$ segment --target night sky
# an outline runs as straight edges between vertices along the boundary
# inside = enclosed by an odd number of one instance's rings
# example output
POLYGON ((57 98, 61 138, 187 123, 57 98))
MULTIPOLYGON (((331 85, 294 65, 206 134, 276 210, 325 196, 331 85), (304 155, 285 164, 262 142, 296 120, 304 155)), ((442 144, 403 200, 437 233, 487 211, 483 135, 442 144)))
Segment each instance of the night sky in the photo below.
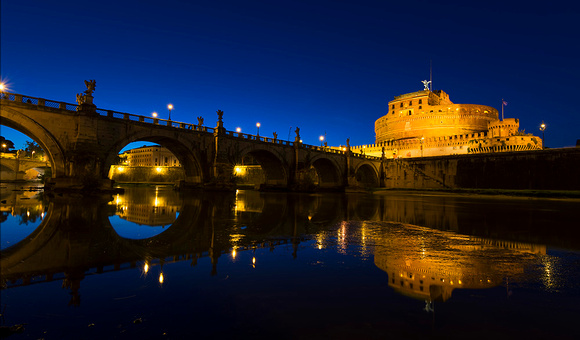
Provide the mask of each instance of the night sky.
MULTIPOLYGON (((155 111, 167 119, 167 103, 173 103, 172 120, 197 123, 196 117, 204 116, 206 126, 216 126, 216 110, 223 109, 225 129, 256 134, 256 122, 261 122, 260 135, 270 137, 276 131, 280 139, 294 138, 297 125, 304 143, 319 145, 319 136, 326 133, 328 145, 341 145, 350 137, 350 145, 374 143, 374 121, 387 113, 387 103, 395 96, 424 89, 421 80, 428 79, 432 62, 433 88, 446 91, 454 103, 491 105, 501 112, 501 99, 506 99, 505 118, 520 118, 520 128, 541 137, 539 126, 543 120, 547 125, 545 137, 547 147, 573 146, 580 137, 580 109, 577 101, 580 91, 580 9, 574 2, 498 2, 444 1, 199 1, 3 1, 1 5, 1 77, 11 92, 60 101, 75 103, 76 94, 86 90, 83 80, 96 79, 95 104, 100 108, 149 116, 155 111)), ((17 148, 22 148, 25 138, 16 137, 8 128, 2 127, 2 135, 14 141, 17 148)))

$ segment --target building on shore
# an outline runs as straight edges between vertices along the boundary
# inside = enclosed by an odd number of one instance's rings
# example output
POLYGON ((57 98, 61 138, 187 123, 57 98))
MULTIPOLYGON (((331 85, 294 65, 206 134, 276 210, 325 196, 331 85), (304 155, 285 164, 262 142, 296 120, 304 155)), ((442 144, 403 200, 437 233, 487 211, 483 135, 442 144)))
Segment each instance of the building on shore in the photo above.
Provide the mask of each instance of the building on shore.
POLYGON ((165 166, 178 167, 182 165, 174 154, 165 147, 157 145, 145 146, 128 150, 120 154, 123 165, 130 166, 141 166, 145 167, 160 166, 165 166))
POLYGON ((541 138, 519 131, 519 119, 514 118, 500 119, 497 109, 485 105, 467 104, 456 104, 451 101, 448 94, 441 90, 432 91, 426 86, 425 90, 396 96, 393 100, 388 103, 388 113, 375 121, 376 144, 354 146, 350 147, 352 152, 375 156, 391 158, 436 156, 460 154, 466 154, 536 150, 542 149, 542 142, 541 138))

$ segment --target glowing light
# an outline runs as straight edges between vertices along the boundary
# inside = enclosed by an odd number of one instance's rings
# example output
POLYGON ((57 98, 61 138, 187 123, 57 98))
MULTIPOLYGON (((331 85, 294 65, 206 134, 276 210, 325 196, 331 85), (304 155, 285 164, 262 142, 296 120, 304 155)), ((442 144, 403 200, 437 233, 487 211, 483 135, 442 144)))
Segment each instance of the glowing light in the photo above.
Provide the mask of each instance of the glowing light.
POLYGON ((154 118, 158 117, 158 113, 157 112, 153 112, 152 115, 154 118))
POLYGON ((172 104, 168 104, 167 108, 170 110, 174 109, 173 108, 173 105, 172 104))
POLYGON ((458 284, 460 284, 461 286, 462 282, 461 280, 460 280, 458 280, 458 284))
POLYGON ((324 136, 321 135, 319 138, 320 141, 323 141, 324 140, 324 136))
POLYGON ((30 216, 30 212, 28 210, 26 214, 28 218, 30 216))
POLYGON ((162 283, 164 282, 164 276, 162 272, 161 272, 159 276, 159 283, 163 284, 162 283))
POLYGON ((43 211, 41 214, 41 218, 44 218, 45 213, 43 211))
POLYGON ((122 167, 119 167, 117 168, 118 172, 124 172, 125 170, 125 168, 121 166, 122 167))
POLYGON ((237 127, 236 130, 237 133, 241 133, 241 128, 239 127, 237 127))
POLYGON ((235 259, 237 254, 236 251, 235 247, 232 251, 232 258, 235 259))
POLYGON ((162 168, 160 167, 156 167, 156 171, 159 173, 162 172, 162 168))
POLYGON ((261 125, 258 121, 256 124, 256 128, 257 126, 259 128, 261 125))
POLYGON ((252 259, 252 264, 255 264, 256 263, 256 259, 254 256, 252 259))
POLYGON ((144 264, 143 270, 145 274, 147 274, 149 270, 149 266, 147 262, 144 264))
POLYGON ((0 83, 0 91, 4 91, 5 90, 5 86, 4 83, 0 83))

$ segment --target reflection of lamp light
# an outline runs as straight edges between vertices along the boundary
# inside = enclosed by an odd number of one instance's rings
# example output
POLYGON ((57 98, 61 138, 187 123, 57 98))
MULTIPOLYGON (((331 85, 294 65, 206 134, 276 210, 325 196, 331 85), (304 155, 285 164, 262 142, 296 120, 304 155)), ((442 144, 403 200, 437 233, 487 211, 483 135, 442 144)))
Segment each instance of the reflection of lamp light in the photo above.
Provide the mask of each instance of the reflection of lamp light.
POLYGON ((162 284, 163 284, 164 280, 163 272, 160 272, 159 279, 159 283, 162 284))
POLYGON ((235 259, 236 257, 236 253, 237 255, 235 247, 232 251, 232 258, 235 259))
POLYGON ((147 274, 149 269, 149 266, 147 262, 145 262, 143 269, 144 273, 147 274))

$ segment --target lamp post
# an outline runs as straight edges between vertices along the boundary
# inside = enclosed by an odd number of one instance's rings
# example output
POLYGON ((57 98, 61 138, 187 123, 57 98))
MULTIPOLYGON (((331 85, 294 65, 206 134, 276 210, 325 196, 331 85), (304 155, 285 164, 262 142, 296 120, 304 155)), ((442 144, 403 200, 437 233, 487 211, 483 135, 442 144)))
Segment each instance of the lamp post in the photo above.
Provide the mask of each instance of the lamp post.
POLYGON ((172 121, 171 120, 171 112, 173 108, 173 105, 172 104, 168 104, 167 109, 168 107, 169 115, 168 120, 172 121))
POLYGON ((321 135, 319 138, 319 139, 321 143, 321 147, 322 147, 324 139, 324 136, 321 135))
POLYGON ((238 137, 241 132, 242 131, 240 127, 238 127, 237 126, 236 131, 238 133, 238 137))
POLYGON ((259 129, 261 125, 258 121, 256 124, 257 130, 257 136, 259 136, 259 129))
POLYGON ((544 132, 546 128, 546 124, 542 121, 542 124, 541 122, 540 128, 539 128, 542 133, 542 149, 546 148, 544 146, 544 132))
POLYGON ((31 159, 34 159, 34 155, 36 151, 32 151, 31 155, 31 159))

